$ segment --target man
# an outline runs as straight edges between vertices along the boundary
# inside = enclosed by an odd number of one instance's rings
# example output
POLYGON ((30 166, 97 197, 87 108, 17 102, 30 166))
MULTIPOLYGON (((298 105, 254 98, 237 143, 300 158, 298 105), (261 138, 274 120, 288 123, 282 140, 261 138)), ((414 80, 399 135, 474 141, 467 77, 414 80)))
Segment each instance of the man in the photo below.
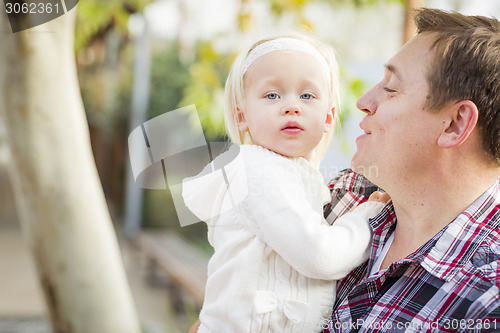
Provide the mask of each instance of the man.
MULTIPOLYGON (((387 191, 392 200, 379 215, 370 221, 375 236, 369 260, 339 282, 334 311, 324 332, 500 332, 500 187, 498 177, 500 173, 500 22, 485 17, 469 16, 432 9, 420 9, 415 16, 418 34, 386 64, 384 79, 358 100, 357 107, 367 114, 360 124, 364 134, 357 139, 357 151, 352 161, 352 169, 387 191)), ((347 171, 332 183, 334 199, 327 211, 327 220, 331 221, 344 212, 334 207, 348 207, 364 200, 370 188, 362 176, 347 171)))

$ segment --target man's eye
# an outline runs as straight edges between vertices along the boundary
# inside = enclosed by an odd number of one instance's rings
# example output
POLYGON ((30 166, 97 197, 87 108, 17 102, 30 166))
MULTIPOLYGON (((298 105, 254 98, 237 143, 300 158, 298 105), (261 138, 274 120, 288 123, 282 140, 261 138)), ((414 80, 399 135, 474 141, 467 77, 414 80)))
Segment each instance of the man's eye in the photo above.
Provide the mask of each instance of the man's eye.
POLYGON ((270 93, 265 96, 268 99, 274 100, 279 98, 278 94, 274 93, 270 93))
POLYGON ((305 100, 312 99, 314 96, 312 94, 308 93, 304 93, 301 95, 301 99, 307 99, 305 100))
POLYGON ((397 91, 393 89, 387 88, 389 87, 385 87, 383 88, 386 92, 391 93, 396 93, 397 91))

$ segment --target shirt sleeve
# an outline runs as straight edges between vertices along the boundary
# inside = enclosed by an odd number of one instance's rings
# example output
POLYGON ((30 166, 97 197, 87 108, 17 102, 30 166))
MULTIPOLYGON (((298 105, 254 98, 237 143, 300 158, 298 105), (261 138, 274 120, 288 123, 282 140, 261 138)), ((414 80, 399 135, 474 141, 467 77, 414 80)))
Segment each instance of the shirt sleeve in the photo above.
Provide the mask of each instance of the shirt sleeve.
POLYGON ((300 273, 310 278, 332 280, 342 278, 353 269, 361 264, 366 258, 371 238, 371 232, 367 222, 369 218, 377 214, 381 208, 373 205, 346 215, 331 227, 324 220, 321 210, 321 202, 316 210, 308 200, 306 190, 292 170, 278 166, 271 166, 256 172, 248 172, 249 191, 246 202, 242 207, 249 228, 264 242, 300 273))

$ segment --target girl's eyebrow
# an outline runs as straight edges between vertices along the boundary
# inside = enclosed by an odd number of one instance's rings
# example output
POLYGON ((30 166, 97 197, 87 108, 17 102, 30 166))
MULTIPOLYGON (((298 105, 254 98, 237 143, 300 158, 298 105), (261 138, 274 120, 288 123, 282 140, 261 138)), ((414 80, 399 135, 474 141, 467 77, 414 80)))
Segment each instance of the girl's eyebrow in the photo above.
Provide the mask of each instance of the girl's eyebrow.
POLYGON ((280 79, 277 77, 271 76, 262 81, 258 84, 263 85, 276 85, 280 84, 280 79))
POLYGON ((307 79, 302 82, 304 83, 306 87, 303 87, 309 89, 316 94, 318 94, 322 91, 321 84, 318 84, 316 81, 307 79))

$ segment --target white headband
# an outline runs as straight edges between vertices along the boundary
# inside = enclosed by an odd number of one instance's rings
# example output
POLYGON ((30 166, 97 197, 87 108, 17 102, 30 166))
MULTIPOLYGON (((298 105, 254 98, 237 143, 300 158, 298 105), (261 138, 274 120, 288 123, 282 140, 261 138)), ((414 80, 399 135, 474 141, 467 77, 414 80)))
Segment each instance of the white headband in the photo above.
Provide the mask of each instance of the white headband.
POLYGON ((262 56, 266 54, 274 51, 285 50, 289 50, 303 52, 312 56, 317 59, 321 66, 323 71, 326 73, 328 78, 331 79, 330 74, 330 70, 324 56, 321 55, 317 50, 317 49, 307 42, 298 39, 292 38, 277 38, 260 44, 250 51, 248 56, 244 67, 243 74, 244 75, 255 60, 262 56))

